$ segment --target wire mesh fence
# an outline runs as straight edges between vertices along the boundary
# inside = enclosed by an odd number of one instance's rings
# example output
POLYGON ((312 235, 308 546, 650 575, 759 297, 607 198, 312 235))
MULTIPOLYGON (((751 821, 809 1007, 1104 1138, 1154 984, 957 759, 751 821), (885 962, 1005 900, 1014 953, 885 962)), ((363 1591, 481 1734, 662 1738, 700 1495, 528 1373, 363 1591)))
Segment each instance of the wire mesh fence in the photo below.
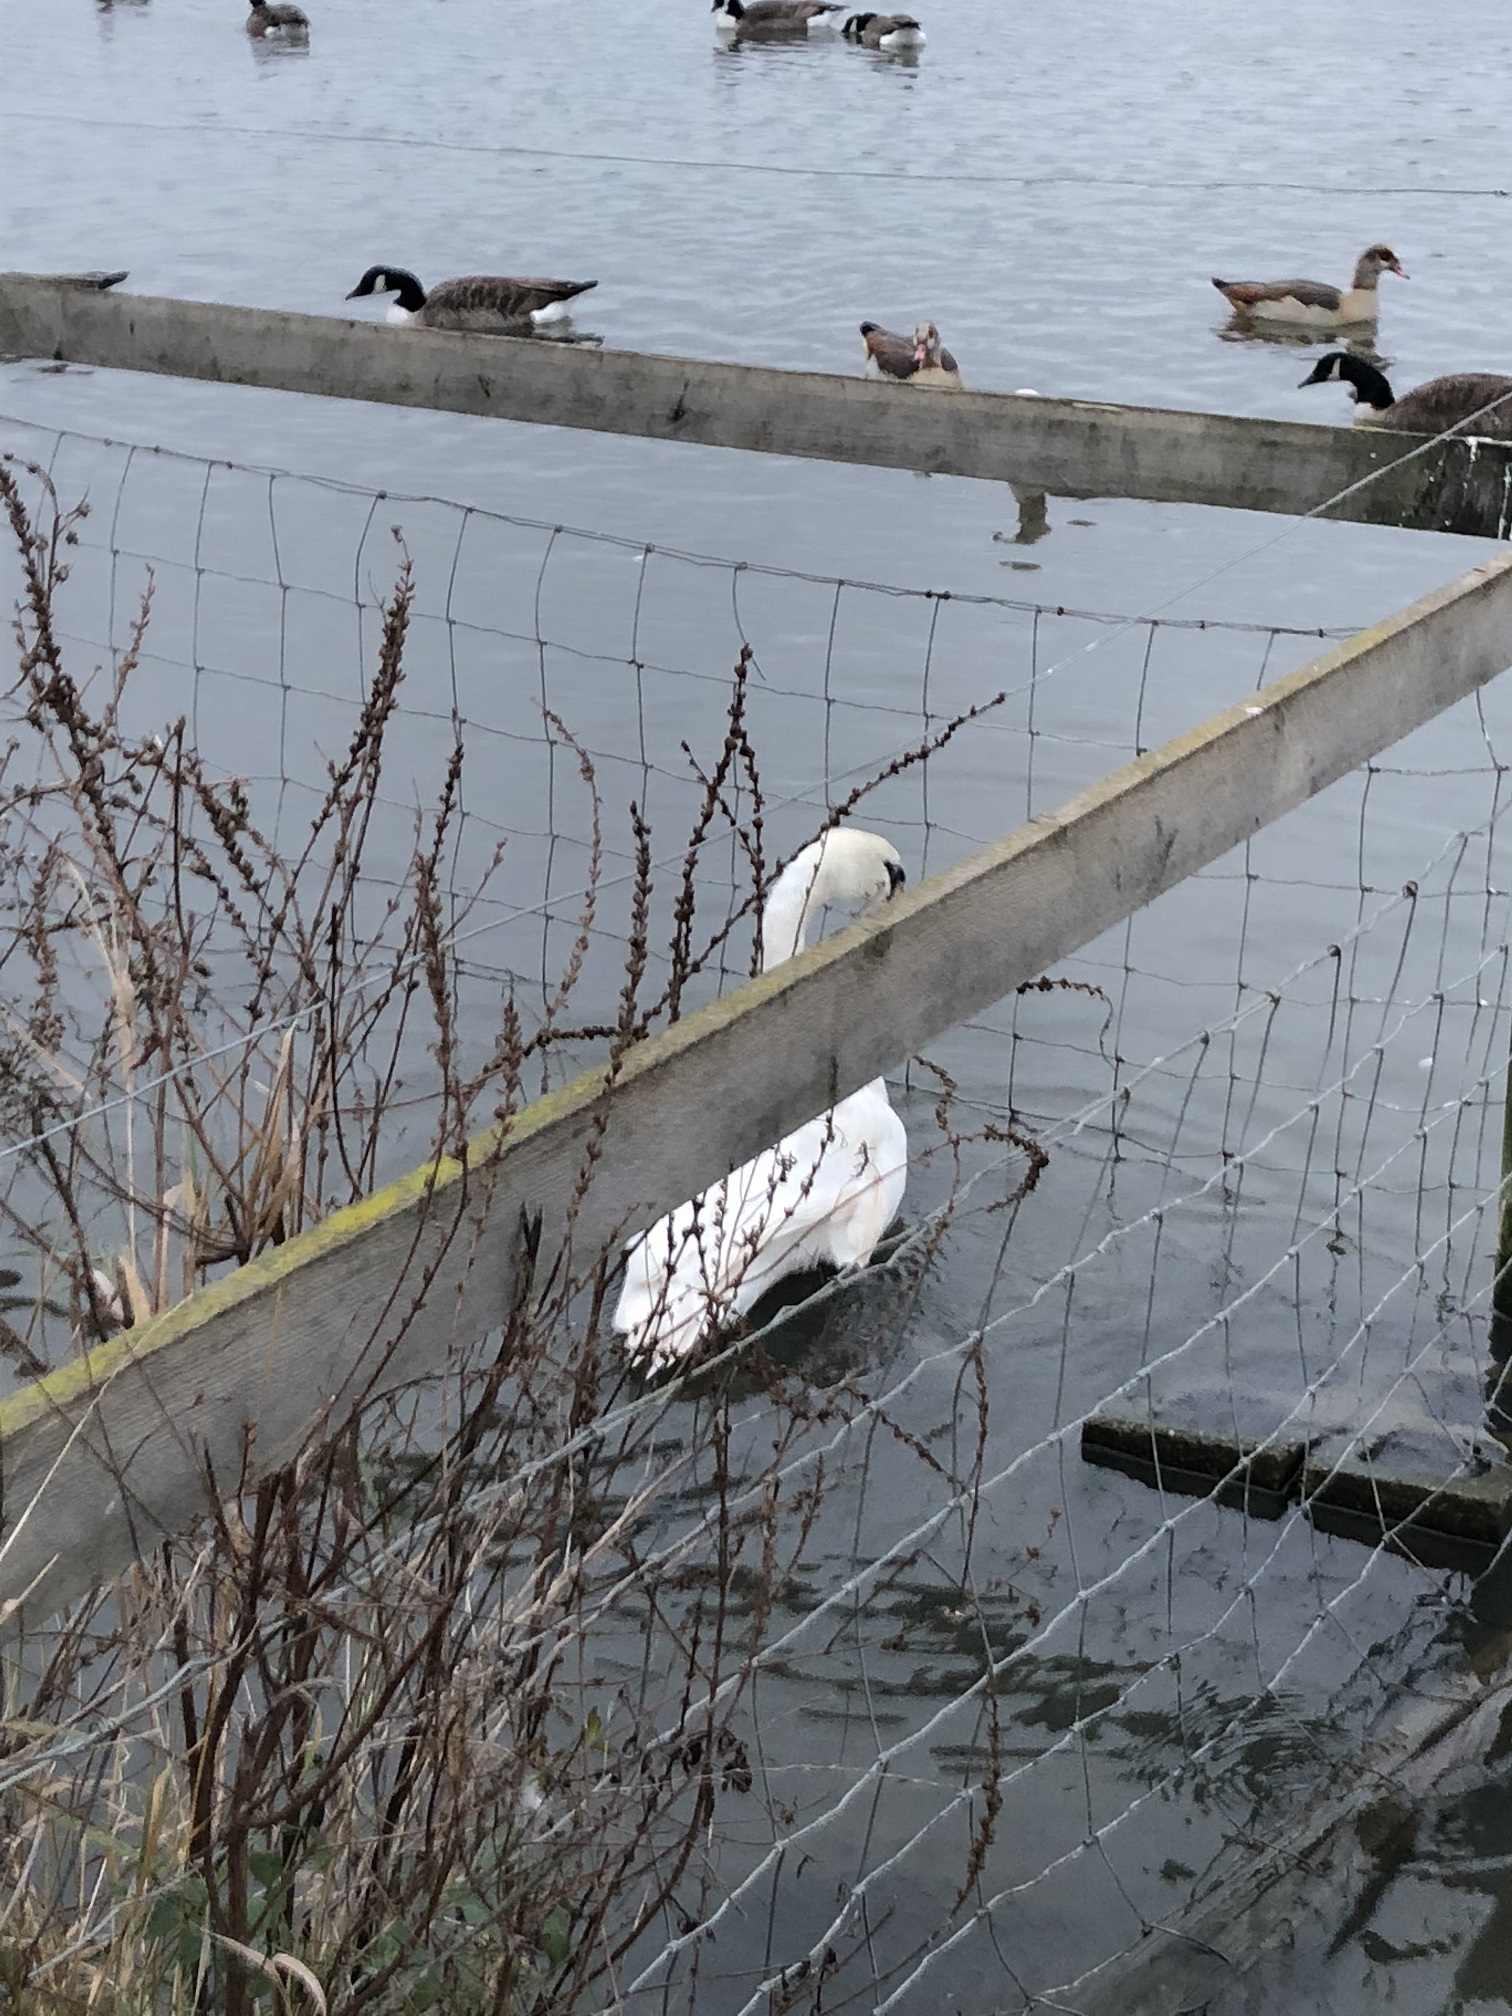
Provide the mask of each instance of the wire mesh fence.
MULTIPOLYGON (((1351 1774, 1375 1716, 1433 1682, 1442 1580, 1388 1546, 1320 1532, 1309 1501, 1366 1457, 1447 1483, 1501 1463, 1487 1408, 1507 1027, 1503 694, 1491 687, 913 1062, 891 1088, 911 1143, 904 1221, 869 1270, 815 1285, 670 1386, 628 1374, 606 1319, 613 1254, 534 1286, 487 1349, 459 1359, 69 1623, 21 1641, 0 1794, 14 1804, 12 1900, 1 1926, 40 1989, 93 1965, 141 1997, 307 1995, 306 1967, 330 2006, 731 2010, 1091 2007, 1099 1977, 1351 1774), (1184 1494, 1081 1463, 1084 1424, 1108 1415, 1194 1424, 1235 1458, 1184 1494), (1315 1468, 1266 1512, 1232 1501, 1240 1454, 1300 1443, 1315 1468)), ((576 960, 572 1031, 538 1062, 549 1079, 611 1043, 629 958, 664 992, 690 887, 712 949, 686 976, 684 1008, 746 975, 762 875, 867 783, 853 818, 893 840, 913 876, 940 867, 1315 653, 1321 631, 1083 611, 784 573, 456 507, 5 425, 6 443, 91 506, 56 606, 75 666, 129 664, 122 733, 165 736, 178 716, 209 777, 235 779, 272 851, 298 849, 373 693, 402 538, 415 579, 389 748, 366 810, 367 975, 426 974, 432 942, 382 932, 419 859, 431 860, 459 1044, 481 1076, 507 1008, 537 1027, 576 960), (753 766, 721 772, 735 667, 753 766), (460 741, 456 811, 433 846, 424 836, 460 741), (151 622, 132 646, 150 569, 151 622)), ((83 1043, 103 961, 90 952, 57 985, 74 1023, 52 1052, 79 1085, 53 1097, 76 1163, 86 1257, 169 1186, 119 1182, 122 1116, 162 1096, 122 1077, 120 1043, 83 1043)), ((16 1269, 29 1362, 50 1363, 138 1306, 107 1263, 93 1291, 16 1269)), ((439 1127, 433 1029, 387 1035, 393 1097, 358 1176, 416 1158, 439 1127)), ((6 1114, 12 1230, 69 1245, 33 1198, 40 1173, 25 1106, 6 1114)), ((11 711, 32 834, 59 832, 34 702, 11 711)), ((244 1045, 273 1084, 285 1024, 221 990, 214 1042, 244 1045)), ((164 1066, 191 1085, 224 1067, 203 1055, 164 1066)))

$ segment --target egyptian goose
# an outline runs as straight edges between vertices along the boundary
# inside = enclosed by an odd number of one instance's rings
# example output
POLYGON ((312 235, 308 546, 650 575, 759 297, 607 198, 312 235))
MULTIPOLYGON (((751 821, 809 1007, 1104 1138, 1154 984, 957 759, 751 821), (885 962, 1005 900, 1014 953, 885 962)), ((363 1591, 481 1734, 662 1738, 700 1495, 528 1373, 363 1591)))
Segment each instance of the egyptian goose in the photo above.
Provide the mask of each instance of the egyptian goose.
POLYGON ((1227 281, 1214 277, 1211 283, 1223 294, 1237 314, 1247 318, 1328 327, 1375 321, 1378 313, 1377 282, 1382 271, 1389 271, 1404 279, 1409 278, 1394 252, 1383 243, 1370 246, 1358 260, 1351 287, 1342 290, 1321 282, 1290 280, 1263 283, 1227 281))
POLYGON ((516 334, 536 325, 567 319, 571 312, 566 303, 599 284, 551 279, 527 279, 498 276, 471 276, 444 281, 427 292, 411 272, 388 266, 369 267, 347 300, 376 295, 394 295, 386 317, 389 322, 441 329, 516 334))
POLYGON ((926 46, 926 38, 917 20, 906 14, 883 14, 868 12, 851 15, 846 21, 841 31, 843 36, 868 48, 890 52, 917 50, 926 46))
POLYGON ((247 35, 256 38, 276 37, 290 40, 308 37, 309 24, 307 15, 297 6, 290 4, 277 4, 277 0, 254 0, 246 24, 247 35))
POLYGON ((740 42, 803 38, 814 32, 831 29, 836 25, 829 17, 841 11, 840 0, 713 0, 716 32, 740 42))
POLYGON ((859 326, 864 342, 867 376, 901 381, 917 387, 939 389, 961 389, 962 381, 954 356, 943 348, 938 329, 932 321, 918 324, 912 340, 867 321, 859 326))
MULTIPOLYGON (((868 1262, 901 1204, 907 1180, 908 1136, 878 1077, 666 1216, 630 1244, 613 1324, 629 1360, 651 1374, 677 1366, 750 1309, 783 1276, 821 1266, 856 1268, 868 1262)), ((761 915, 764 972, 801 953, 826 905, 865 911, 889 900, 906 882, 901 860, 890 843, 876 834, 838 827, 800 851, 774 883, 761 915)))
POLYGON ((1397 400, 1384 374, 1357 356, 1337 351, 1319 359, 1301 385, 1340 381, 1350 385, 1356 423, 1433 436, 1475 419, 1466 432, 1481 438, 1512 440, 1512 377, 1486 373, 1458 373, 1431 379, 1397 400))

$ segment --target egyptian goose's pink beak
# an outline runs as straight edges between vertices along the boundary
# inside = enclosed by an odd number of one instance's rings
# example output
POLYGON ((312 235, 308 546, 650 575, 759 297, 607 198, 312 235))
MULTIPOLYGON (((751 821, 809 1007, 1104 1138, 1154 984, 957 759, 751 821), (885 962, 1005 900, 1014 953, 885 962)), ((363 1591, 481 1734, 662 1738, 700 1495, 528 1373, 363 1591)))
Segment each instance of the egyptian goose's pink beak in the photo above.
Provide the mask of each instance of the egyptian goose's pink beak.
POLYGON ((923 342, 915 345, 913 354, 916 365, 922 367, 926 364, 928 354, 927 347, 923 342))

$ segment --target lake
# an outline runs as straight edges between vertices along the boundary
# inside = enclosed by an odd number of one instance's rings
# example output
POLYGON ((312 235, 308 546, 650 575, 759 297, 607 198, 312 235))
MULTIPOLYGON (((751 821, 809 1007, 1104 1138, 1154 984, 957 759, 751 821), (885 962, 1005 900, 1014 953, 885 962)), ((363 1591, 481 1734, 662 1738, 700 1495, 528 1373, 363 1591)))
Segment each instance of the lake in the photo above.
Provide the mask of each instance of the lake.
MULTIPOLYGON (((1154 1392, 1207 1392, 1347 1426, 1405 1415, 1439 1435, 1446 1467, 1493 1453, 1478 1428, 1506 1024, 1502 798, 1512 699, 1494 685, 1059 969, 1082 988, 1012 1001, 930 1049, 958 1086, 965 1130, 1017 1121, 1052 1155, 1033 1195, 995 1212, 1021 1165, 989 1132, 964 1146, 955 1223, 906 1316, 839 1360, 893 1429, 849 1450, 753 1710, 774 1797, 809 1834, 784 1865, 771 1818, 736 1825, 724 1850, 731 1903, 699 1986, 700 2010, 741 2010, 765 1975, 824 1941, 858 1883, 876 1915, 836 1936, 862 2007, 1076 2008, 1085 1970, 1171 1917, 1272 1813, 1346 1778, 1362 1732, 1475 1628, 1465 1585, 1285 1519, 1275 1526, 1080 1465, 1078 1419, 1168 1353, 1154 1392), (980 1676, 999 1661, 995 1745, 1007 1782, 1003 1826, 964 1910, 955 1897, 984 1752, 980 1676), (959 1487, 978 1509, 931 1523, 959 1487)), ((859 321, 937 321, 970 386, 1348 423, 1340 389, 1297 385, 1324 347, 1240 340, 1208 276, 1347 278, 1362 247, 1384 237, 1412 276, 1383 279, 1379 347, 1399 390, 1446 370, 1512 368, 1502 309, 1503 105, 1512 26, 1465 5, 1213 10, 1091 1, 1030 12, 950 0, 916 64, 822 42, 724 49, 700 0, 630 9, 602 0, 314 0, 308 52, 249 45, 237 0, 59 0, 42 10, 0 0, 8 171, 0 266, 33 270, 128 266, 130 290, 335 314, 367 265, 597 278, 579 324, 615 347, 843 372, 860 369, 859 321)), ((199 746, 293 830, 346 730, 402 527, 417 568, 418 613, 388 848, 396 871, 458 709, 470 754, 458 887, 499 838, 507 862, 470 949, 469 1030, 485 1042, 503 985, 548 986, 572 937, 586 815, 541 725, 548 703, 594 754, 609 811, 610 872, 624 873, 632 795, 672 859, 697 796, 679 745, 717 753, 732 662, 754 648, 753 714, 774 846, 796 846, 835 798, 960 709, 1008 695, 927 767, 888 782, 858 816, 894 837, 914 878, 967 852, 1497 550, 1488 542, 1108 500, 1050 501, 1043 537, 988 485, 14 363, 0 364, 0 440, 93 502, 68 617, 79 650, 117 651, 150 560, 158 599, 136 700, 144 722, 191 710, 199 746)), ((1278 1960, 1275 1990, 1294 2009, 1492 2009, 1512 1998, 1501 1903, 1512 1845, 1499 1758, 1445 1792, 1365 1917, 1278 1960)), ((916 1066, 894 1086, 917 1149, 932 1144, 933 1082, 916 1066)), ((937 1152, 915 1170, 909 1212, 945 1205, 958 1172, 937 1152)), ((623 952, 612 912, 585 985, 604 1008, 623 952)))

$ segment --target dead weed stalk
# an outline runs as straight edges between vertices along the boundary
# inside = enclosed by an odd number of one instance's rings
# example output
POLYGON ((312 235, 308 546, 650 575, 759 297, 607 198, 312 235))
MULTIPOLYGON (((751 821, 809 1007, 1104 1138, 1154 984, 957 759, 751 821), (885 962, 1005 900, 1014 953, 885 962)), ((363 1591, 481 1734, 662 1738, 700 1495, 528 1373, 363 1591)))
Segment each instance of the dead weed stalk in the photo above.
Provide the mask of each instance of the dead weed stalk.
MULTIPOLYGON (((771 1621, 844 1461, 797 1459, 868 1398, 844 1377, 823 1397, 786 1375, 710 1380, 675 1401, 632 1393, 603 1337, 613 1251, 577 1254, 538 1219, 522 1224, 515 1291, 497 1332, 427 1383, 325 1422, 293 1463, 262 1478, 219 1479, 216 1512, 89 1603, 7 1649, 0 1717, 0 2007, 47 2016, 101 2009, 129 2016, 439 2010, 523 2016, 614 2005, 625 1977, 700 1923, 725 1893, 717 1842, 726 1819, 780 1823, 755 1746, 750 1695, 771 1621)), ((489 1054, 472 1057, 462 1027, 456 936, 501 860, 460 900, 447 874, 465 756, 460 724, 430 812, 416 814, 408 875, 380 889, 364 872, 399 704, 414 582, 403 547, 365 700, 297 846, 285 851, 259 825, 246 783, 209 773, 181 718, 149 733, 127 725, 151 613, 150 586, 117 664, 80 681, 65 662, 57 610, 83 510, 64 510, 43 471, 5 465, 0 491, 22 565, 14 739, 0 763, 0 858, 10 896, 0 927, 0 1212, 16 1253, 0 1344, 28 1374, 139 1323, 372 1190, 419 1113, 435 1164, 488 1119, 508 1122, 562 1043, 599 1042, 612 1067, 653 1025, 676 1017, 741 917, 757 913, 774 873, 745 705, 748 658, 735 669, 725 744, 707 770, 672 907, 671 969, 653 968, 653 845, 636 808, 624 982, 613 1012, 573 1026, 601 879, 603 808, 591 758, 554 716, 550 731, 576 755, 592 837, 587 897, 559 982, 531 1027, 506 997, 489 1054), (720 819, 735 833, 751 882, 712 927, 699 925, 699 854, 720 819)), ((585 1147, 579 1196, 602 1147, 602 1129, 585 1147)), ((909 1440, 938 1490, 940 1456, 909 1440)), ((955 722, 889 771, 928 758, 955 722)))

